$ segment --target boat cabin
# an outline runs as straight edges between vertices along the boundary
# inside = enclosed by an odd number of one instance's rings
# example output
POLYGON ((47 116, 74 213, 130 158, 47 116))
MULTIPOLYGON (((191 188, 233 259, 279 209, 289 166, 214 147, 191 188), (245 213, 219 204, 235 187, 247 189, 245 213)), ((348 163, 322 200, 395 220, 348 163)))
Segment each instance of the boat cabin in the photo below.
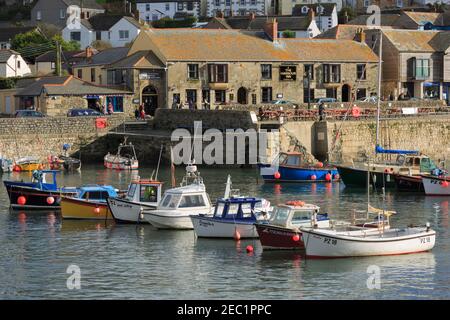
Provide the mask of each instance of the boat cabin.
POLYGON ((397 156, 395 164, 398 166, 407 167, 406 169, 399 171, 409 171, 405 173, 409 173, 410 170, 425 173, 425 172, 430 173, 437 167, 433 161, 427 156, 423 155, 407 155, 401 154, 397 156))
POLYGON ((225 220, 246 220, 257 221, 257 218, 255 214, 255 209, 257 206, 257 204, 261 204, 262 200, 261 199, 251 198, 238 197, 238 198, 219 199, 218 198, 213 217, 216 219, 225 220))
POLYGON ((162 182, 149 180, 138 179, 140 180, 132 181, 130 185, 127 192, 127 199, 134 202, 139 203, 153 204, 156 206, 158 205, 161 199, 162 191, 162 182))
POLYGON ((278 164, 284 166, 295 167, 299 167, 303 165, 304 163, 303 154, 296 152, 283 152, 279 154, 278 160, 278 164))
POLYGON ((207 193, 204 185, 190 185, 167 190, 158 206, 158 209, 166 209, 173 210, 178 209, 207 208, 207 209, 211 208, 211 203, 209 197, 207 193))
POLYGON ((295 228, 313 226, 312 221, 316 215, 317 223, 319 227, 325 227, 329 226, 329 219, 327 214, 319 214, 320 207, 312 204, 306 204, 300 201, 297 203, 287 204, 278 206, 269 222, 271 224, 288 228, 295 228))
POLYGON ((56 175, 59 171, 53 170, 36 170, 32 172, 32 176, 31 183, 37 185, 35 186, 43 190, 54 191, 58 190, 57 184, 56 175))
POLYGON ((78 198, 84 200, 91 201, 106 202, 107 198, 111 197, 113 198, 118 196, 117 190, 113 187, 112 186, 100 185, 86 185, 88 186, 83 186, 79 188, 77 188, 78 190, 78 198))

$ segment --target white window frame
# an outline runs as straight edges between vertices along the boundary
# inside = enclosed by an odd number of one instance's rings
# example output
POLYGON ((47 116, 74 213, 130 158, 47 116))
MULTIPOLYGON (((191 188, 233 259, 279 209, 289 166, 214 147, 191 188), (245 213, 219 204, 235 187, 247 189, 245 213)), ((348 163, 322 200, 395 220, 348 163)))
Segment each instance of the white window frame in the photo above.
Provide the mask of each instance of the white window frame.
POLYGON ((42 19, 42 13, 39 9, 36 13, 36 19, 37 21, 41 21, 42 19))
POLYGON ((65 19, 66 17, 66 11, 64 9, 60 9, 60 19, 65 19))
POLYGON ((403 0, 396 0, 396 6, 400 8, 404 7, 403 6, 403 0))
POLYGON ((145 7, 145 11, 150 11, 150 8, 151 10, 150 4, 146 4, 145 7))
POLYGON ((130 36, 130 34, 129 30, 119 30, 119 39, 122 40, 128 40, 130 36))
POLYGON ((165 6, 165 11, 169 11, 170 9, 170 3, 166 3, 165 6))

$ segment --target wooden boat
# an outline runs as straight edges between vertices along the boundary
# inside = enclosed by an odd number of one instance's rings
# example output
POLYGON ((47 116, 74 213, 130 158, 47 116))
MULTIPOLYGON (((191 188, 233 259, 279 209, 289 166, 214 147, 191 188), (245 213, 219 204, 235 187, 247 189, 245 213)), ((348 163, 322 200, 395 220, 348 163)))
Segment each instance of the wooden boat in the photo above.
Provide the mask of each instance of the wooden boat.
POLYGON ((216 205, 213 215, 192 215, 191 218, 195 232, 198 237, 213 238, 227 238, 239 240, 245 238, 257 238, 258 234, 254 225, 259 219, 265 219, 264 215, 257 213, 257 204, 262 204, 262 199, 242 197, 232 197, 224 199, 218 199, 216 205))
POLYGON ((49 157, 49 165, 52 170, 76 171, 81 169, 81 160, 71 157, 64 156, 60 155, 61 156, 53 156, 49 157))
POLYGON ((30 182, 16 181, 3 181, 10 200, 10 206, 15 209, 17 208, 34 209, 60 209, 60 204, 61 196, 76 196, 78 191, 74 188, 66 188, 68 187, 59 188, 57 184, 56 177, 57 171, 49 170, 43 170, 41 171, 34 171, 30 182), (52 175, 51 181, 48 182, 47 175, 52 175))
POLYGON ((115 221, 119 223, 149 223, 143 219, 142 212, 144 210, 152 210, 156 209, 160 201, 162 192, 162 182, 137 178, 139 179, 132 181, 128 188, 127 194, 124 198, 116 197, 109 197, 107 200, 108 207, 115 221))
POLYGON ((192 215, 209 214, 213 213, 211 204, 202 178, 195 165, 188 165, 186 168, 186 174, 180 187, 167 190, 156 210, 142 210, 144 220, 150 223, 155 227, 159 229, 193 229, 193 225, 190 216, 192 215))
POLYGON ((330 221, 327 214, 318 214, 320 209, 318 206, 311 204, 307 204, 301 201, 290 201, 285 204, 278 206, 268 223, 264 223, 260 222, 255 224, 255 225, 263 250, 286 249, 292 250, 304 248, 304 244, 300 239, 301 234, 300 227, 305 226, 312 227, 315 222, 319 228, 328 228, 330 225, 330 221), (316 221, 311 220, 315 212, 317 215, 316 221))
POLYGON ((392 228, 375 232, 365 229, 349 231, 341 231, 330 229, 326 230, 322 229, 302 229, 302 242, 304 243, 307 257, 314 258, 334 258, 375 256, 408 254, 429 251, 434 247, 435 243, 436 232, 427 225, 426 227, 409 227, 401 229, 396 228, 392 228))
POLYGON ((77 188, 77 195, 74 197, 61 197, 61 212, 63 219, 79 219, 102 220, 108 220, 113 218, 106 202, 107 198, 112 197, 118 197, 117 191, 113 186, 93 185, 88 185, 77 188))
POLYGON ((325 166, 319 161, 316 165, 312 165, 305 162, 303 154, 299 152, 281 152, 275 159, 271 165, 259 164, 260 169, 260 173, 265 182, 324 182, 339 181, 340 179, 337 169, 335 167, 325 166))
POLYGON ((35 157, 26 157, 18 159, 14 163, 13 170, 17 172, 24 172, 22 171, 28 172, 37 170, 41 170, 43 169, 43 165, 41 163, 39 158, 35 157))
POLYGON ((139 168, 139 162, 138 162, 134 146, 133 147, 132 143, 126 144, 126 138, 125 141, 119 145, 117 153, 113 155, 109 153, 104 157, 104 165, 106 168, 120 170, 134 170, 139 168))
POLYGON ((422 179, 425 192, 426 195, 443 196, 450 196, 450 177, 448 176, 440 176, 422 175, 422 179))
POLYGON ((396 185, 398 191, 411 192, 418 192, 423 193, 425 192, 421 176, 413 176, 401 174, 395 174, 394 178, 396 185))

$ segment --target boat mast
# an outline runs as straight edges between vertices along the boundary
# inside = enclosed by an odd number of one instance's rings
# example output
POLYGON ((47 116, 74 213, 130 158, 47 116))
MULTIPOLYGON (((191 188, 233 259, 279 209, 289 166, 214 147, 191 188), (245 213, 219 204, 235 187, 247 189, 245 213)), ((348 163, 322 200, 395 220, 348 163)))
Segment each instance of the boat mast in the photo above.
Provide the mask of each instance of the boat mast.
POLYGON ((379 140, 380 142, 379 135, 380 116, 381 96, 381 88, 382 70, 382 66, 381 68, 382 62, 382 30, 380 25, 379 42, 379 52, 378 73, 378 90, 377 109, 376 130, 376 148, 379 144, 379 140))
POLYGON ((370 158, 368 158, 367 168, 367 212, 366 219, 368 222, 369 217, 370 203, 370 158))

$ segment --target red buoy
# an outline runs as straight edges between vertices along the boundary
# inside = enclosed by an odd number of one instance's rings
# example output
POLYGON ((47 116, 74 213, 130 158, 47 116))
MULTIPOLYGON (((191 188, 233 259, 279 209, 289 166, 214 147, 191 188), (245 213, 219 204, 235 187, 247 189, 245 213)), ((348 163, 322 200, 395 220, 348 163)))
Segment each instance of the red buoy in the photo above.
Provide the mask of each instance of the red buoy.
POLYGON ((443 181, 441 185, 443 186, 441 187, 447 188, 449 186, 449 182, 447 181, 443 181))
POLYGON ((100 208, 98 207, 97 206, 94 210, 95 213, 98 214, 100 213, 100 208))
POLYGON ((328 172, 325 176, 325 180, 327 181, 331 181, 332 179, 332 175, 329 173, 328 172))
POLYGON ((255 250, 254 249, 252 245, 248 245, 246 248, 247 253, 251 253, 255 250))
POLYGON ((17 203, 20 205, 25 205, 26 203, 26 198, 23 196, 19 196, 17 200, 17 203))
POLYGON ((310 179, 314 181, 315 180, 317 179, 316 175, 311 175, 310 179))
POLYGON ((322 162, 317 162, 316 167, 320 168, 324 168, 322 167, 324 166, 322 162))
POLYGON ((53 196, 49 196, 48 198, 47 196, 46 202, 47 200, 47 204, 52 205, 55 201, 54 197, 53 196))
POLYGON ((275 172, 274 177, 276 179, 280 179, 281 175, 279 172, 275 172))
POLYGON ((21 171, 21 167, 17 165, 14 165, 13 170, 15 172, 20 172, 21 171))
POLYGON ((300 236, 298 234, 294 234, 296 235, 292 236, 292 240, 296 242, 298 242, 300 240, 300 236))

